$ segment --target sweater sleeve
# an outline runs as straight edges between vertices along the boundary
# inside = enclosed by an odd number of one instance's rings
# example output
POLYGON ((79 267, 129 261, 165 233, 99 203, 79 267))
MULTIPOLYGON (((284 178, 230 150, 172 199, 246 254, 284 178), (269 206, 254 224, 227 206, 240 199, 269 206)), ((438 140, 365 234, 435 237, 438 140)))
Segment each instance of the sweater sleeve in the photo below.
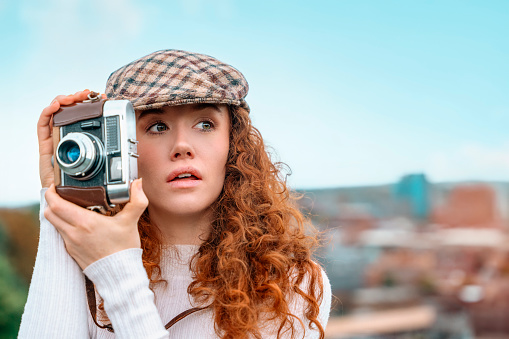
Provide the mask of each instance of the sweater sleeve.
POLYGON ((71 256, 67 253, 63 240, 60 235, 44 216, 44 210, 47 206, 44 197, 45 189, 41 189, 40 218, 40 236, 35 265, 32 277, 27 300, 21 322, 18 338, 89 338, 87 315, 87 306, 83 273, 80 268, 71 256))
POLYGON ((169 338, 169 334, 165 329, 154 302, 154 294, 149 288, 149 281, 142 262, 142 249, 132 248, 112 254, 93 263, 83 271, 95 285, 98 293, 104 300, 104 307, 107 315, 114 329, 116 338, 134 338, 157 339, 169 338))

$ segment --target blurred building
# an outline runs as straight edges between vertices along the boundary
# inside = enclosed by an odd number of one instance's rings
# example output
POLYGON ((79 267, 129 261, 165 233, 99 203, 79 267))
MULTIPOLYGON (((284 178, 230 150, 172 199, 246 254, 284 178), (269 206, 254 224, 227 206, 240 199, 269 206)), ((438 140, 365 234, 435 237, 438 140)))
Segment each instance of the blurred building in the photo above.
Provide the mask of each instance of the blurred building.
POLYGON ((487 185, 481 184, 469 184, 467 185, 460 185, 453 188, 449 191, 444 203, 435 207, 433 214, 433 222, 444 227, 461 227, 490 228, 504 228, 505 224, 502 219, 497 202, 497 197, 493 188, 487 185))
POLYGON ((336 327, 332 325, 328 338, 404 338, 411 337, 434 338, 509 337, 509 324, 504 317, 509 311, 509 183, 487 182, 430 183, 422 173, 403 176, 396 184, 306 191, 302 204, 303 210, 309 212, 313 222, 329 236, 328 248, 324 253, 324 262, 335 294, 341 301, 332 314, 342 315, 336 327), (379 326, 369 326, 395 312, 403 314, 415 311, 410 328, 401 321, 389 322, 379 326), (432 307, 433 318, 425 316, 426 307, 432 307), (355 334, 355 329, 372 328, 369 332, 355 334), (343 328, 334 334, 334 328, 343 328), (345 328, 353 329, 348 334, 345 328))
POLYGON ((393 189, 394 191, 395 200, 401 203, 397 204, 405 207, 400 211, 400 214, 420 221, 426 221, 429 217, 431 208, 430 193, 431 186, 424 174, 411 174, 403 177, 399 182, 395 184, 393 189))

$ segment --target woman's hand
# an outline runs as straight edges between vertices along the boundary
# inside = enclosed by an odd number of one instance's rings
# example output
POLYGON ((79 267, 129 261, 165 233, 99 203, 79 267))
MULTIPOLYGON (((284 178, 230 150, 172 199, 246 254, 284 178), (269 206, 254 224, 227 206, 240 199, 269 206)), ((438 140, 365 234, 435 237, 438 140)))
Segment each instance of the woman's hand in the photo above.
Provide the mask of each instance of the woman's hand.
POLYGON ((82 269, 96 261, 111 254, 130 248, 140 248, 141 244, 137 224, 138 220, 148 205, 148 200, 143 192, 141 179, 136 179, 131 186, 131 199, 121 212, 112 217, 103 215, 83 208, 61 198, 56 192, 54 185, 50 186, 45 195, 48 205, 44 212, 46 219, 51 222, 63 238, 68 252, 75 260, 82 269))
POLYGON ((37 126, 37 130, 39 146, 39 152, 40 156, 39 165, 41 183, 43 188, 49 187, 50 185, 54 183, 54 176, 53 167, 51 163, 51 158, 53 154, 52 123, 52 115, 59 110, 62 105, 69 105, 86 100, 90 90, 84 90, 71 95, 60 95, 55 98, 48 107, 44 108, 40 116, 37 126))

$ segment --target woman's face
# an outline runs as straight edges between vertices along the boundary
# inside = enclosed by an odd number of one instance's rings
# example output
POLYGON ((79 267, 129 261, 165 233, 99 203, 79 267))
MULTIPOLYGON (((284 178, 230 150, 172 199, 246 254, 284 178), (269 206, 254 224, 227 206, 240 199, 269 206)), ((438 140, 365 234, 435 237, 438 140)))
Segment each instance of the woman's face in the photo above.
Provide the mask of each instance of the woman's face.
POLYGON ((193 215, 206 212, 211 205, 218 197, 223 187, 225 175, 225 170, 229 149, 229 140, 230 120, 227 106, 219 104, 188 104, 138 112, 137 113, 138 165, 139 176, 143 178, 143 189, 149 201, 149 207, 161 214, 178 216, 193 215))

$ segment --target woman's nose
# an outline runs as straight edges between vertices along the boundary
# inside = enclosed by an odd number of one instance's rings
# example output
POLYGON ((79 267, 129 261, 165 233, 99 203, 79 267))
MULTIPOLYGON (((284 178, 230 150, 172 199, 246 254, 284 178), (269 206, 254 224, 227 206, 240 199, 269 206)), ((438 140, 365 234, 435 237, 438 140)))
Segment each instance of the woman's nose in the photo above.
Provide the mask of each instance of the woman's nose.
POLYGON ((190 151, 184 150, 180 150, 175 152, 172 154, 172 160, 175 160, 185 158, 193 158, 193 153, 190 151))
POLYGON ((185 133, 177 132, 176 136, 175 143, 171 151, 171 160, 190 159, 194 158, 194 150, 188 136, 187 137, 185 133))

